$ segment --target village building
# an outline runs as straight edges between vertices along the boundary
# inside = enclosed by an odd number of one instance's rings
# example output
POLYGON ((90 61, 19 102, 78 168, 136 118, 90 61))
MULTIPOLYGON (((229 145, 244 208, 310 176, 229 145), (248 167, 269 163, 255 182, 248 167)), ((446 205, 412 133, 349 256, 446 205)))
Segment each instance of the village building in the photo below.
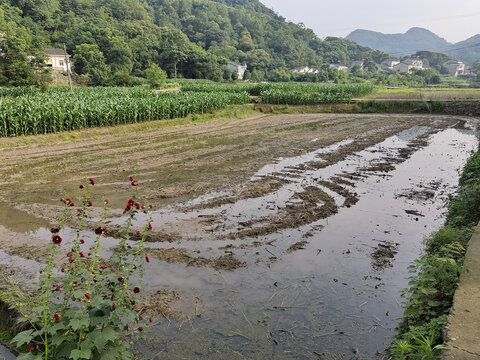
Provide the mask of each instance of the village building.
POLYGON ((226 66, 227 69, 232 73, 237 73, 238 77, 238 79, 242 80, 244 79, 244 75, 247 69, 247 65, 241 65, 233 62, 229 62, 226 66))
POLYGON ((46 55, 47 55, 46 59, 45 64, 52 67, 52 69, 57 69, 65 71, 70 68, 70 60, 69 62, 70 55, 68 54, 65 55, 64 49, 58 48, 49 48, 45 50, 46 55))
POLYGON ((335 64, 331 64, 328 66, 332 69, 336 69, 336 70, 348 72, 349 70, 349 68, 348 67, 343 65, 339 63, 335 64))
POLYGON ((399 71, 401 73, 408 73, 412 71, 414 69, 420 69, 420 70, 424 69, 423 64, 423 60, 419 59, 406 59, 397 64, 393 66, 393 70, 399 71))
POLYGON ((393 60, 389 59, 381 62, 379 66, 381 70, 393 70, 393 67, 399 64, 401 62, 397 60, 393 60))
POLYGON ((457 77, 460 75, 467 75, 467 65, 465 62, 457 60, 449 60, 443 64, 448 70, 450 76, 457 77))
POLYGON ((308 66, 302 66, 292 69, 292 72, 295 73, 301 74, 312 73, 316 74, 319 73, 319 70, 314 68, 312 68, 308 66))

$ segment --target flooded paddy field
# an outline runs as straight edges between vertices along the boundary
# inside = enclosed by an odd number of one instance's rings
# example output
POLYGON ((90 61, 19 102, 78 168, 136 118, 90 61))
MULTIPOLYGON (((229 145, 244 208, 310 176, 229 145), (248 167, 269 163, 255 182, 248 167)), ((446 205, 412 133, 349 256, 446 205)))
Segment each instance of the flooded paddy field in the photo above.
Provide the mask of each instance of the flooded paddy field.
MULTIPOLYGON (((35 281, 40 265, 38 261, 49 238, 48 229, 63 210, 58 197, 78 194, 78 185, 84 174, 96 178, 94 203, 104 195, 114 206, 109 219, 107 244, 116 242, 117 229, 122 222, 121 209, 131 190, 127 180, 133 166, 137 167, 143 197, 154 206, 154 231, 148 242, 150 262, 143 282, 149 293, 148 309, 157 313, 155 325, 149 329, 149 341, 135 345, 135 351, 149 359, 382 359, 401 315, 401 290, 407 286, 408 265, 422 253, 424 238, 442 225, 444 218, 444 201, 456 188, 461 168, 477 145, 477 122, 470 118, 420 115, 264 115, 161 129, 151 128, 143 130, 130 126, 120 128, 118 135, 107 135, 89 130, 92 137, 43 145, 8 146, 8 139, 0 140, 1 177, 0 251, 1 277, 12 273, 18 280, 35 281)), ((95 208, 85 235, 86 247, 94 236, 90 233, 101 211, 95 208)), ((144 223, 139 215, 137 227, 144 223)))

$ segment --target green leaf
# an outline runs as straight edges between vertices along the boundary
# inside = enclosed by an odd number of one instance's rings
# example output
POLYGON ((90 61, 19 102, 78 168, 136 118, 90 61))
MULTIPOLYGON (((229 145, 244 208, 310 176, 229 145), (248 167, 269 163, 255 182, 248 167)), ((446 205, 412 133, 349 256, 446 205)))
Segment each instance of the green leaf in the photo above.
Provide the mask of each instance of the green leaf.
POLYGON ((94 347, 94 343, 91 340, 87 339, 83 341, 82 342, 80 346, 82 351, 86 351, 87 350, 91 352, 93 347, 94 347))
POLYGON ((57 323, 48 328, 48 332, 51 334, 54 334, 60 330, 66 329, 65 328, 65 323, 64 325, 61 321, 60 323, 57 323))
POLYGON ((106 349, 103 353, 102 351, 101 358, 103 360, 116 360, 122 358, 122 356, 121 349, 118 347, 110 346, 106 348, 106 349))
POLYGON ((38 359, 31 353, 23 353, 25 354, 20 354, 17 358, 17 360, 33 360, 38 359))
POLYGON ((27 344, 31 342, 33 339, 34 338, 32 334, 33 334, 34 330, 33 329, 29 329, 31 330, 28 330, 21 332, 14 337, 11 341, 12 343, 16 343, 17 347, 21 347, 23 344, 27 344))
POLYGON ((69 342, 63 342, 59 347, 57 351, 56 357, 60 359, 66 358, 68 359, 70 354, 72 350, 76 349, 77 345, 69 342))
POLYGON ((63 342, 68 340, 66 336, 62 335, 56 335, 51 338, 51 343, 53 346, 57 346, 63 343, 63 342))
POLYGON ((89 338, 93 338, 92 339, 98 352, 101 353, 104 351, 105 346, 109 341, 113 342, 116 338, 117 336, 117 332, 111 328, 107 327, 101 331, 97 330, 96 330, 89 334, 89 338))
POLYGON ((73 349, 70 354, 70 358, 73 360, 84 359, 90 359, 91 355, 91 350, 85 349, 86 350, 73 349))
POLYGON ((87 327, 89 324, 89 318, 85 318, 81 319, 72 319, 69 324, 69 325, 74 331, 78 330, 83 327, 87 327))

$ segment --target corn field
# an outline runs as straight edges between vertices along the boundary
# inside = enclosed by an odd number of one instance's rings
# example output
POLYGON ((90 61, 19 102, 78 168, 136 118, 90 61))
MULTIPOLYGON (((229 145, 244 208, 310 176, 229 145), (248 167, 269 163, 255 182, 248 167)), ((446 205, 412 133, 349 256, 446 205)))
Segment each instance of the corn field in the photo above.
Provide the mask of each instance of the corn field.
POLYGON ((278 104, 290 104, 292 105, 299 104, 332 103, 350 101, 352 98, 366 95, 373 92, 374 88, 372 84, 368 83, 356 84, 334 84, 312 83, 272 83, 238 84, 220 84, 212 82, 185 82, 182 87, 182 91, 187 92, 214 92, 218 93, 225 92, 231 93, 236 92, 247 92, 253 96, 260 96, 263 103, 278 104))
POLYGON ((110 126, 164 119, 180 118, 188 115, 215 111, 232 104, 243 104, 250 101, 249 95, 245 92, 157 93, 145 89, 103 88, 76 88, 72 93, 65 88, 53 88, 44 93, 34 90, 29 90, 18 88, 0 89, 0 137, 42 134, 86 128, 110 126))

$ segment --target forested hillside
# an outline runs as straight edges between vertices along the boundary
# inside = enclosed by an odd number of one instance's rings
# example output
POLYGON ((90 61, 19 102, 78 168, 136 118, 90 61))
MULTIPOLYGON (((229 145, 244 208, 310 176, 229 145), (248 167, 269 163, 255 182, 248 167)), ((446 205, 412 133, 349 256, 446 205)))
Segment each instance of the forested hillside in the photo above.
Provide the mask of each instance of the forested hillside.
POLYGON ((284 68, 288 69, 304 65, 319 67, 326 64, 340 62, 346 64, 359 59, 372 59, 378 62, 387 57, 384 53, 360 46, 353 42, 337 38, 320 39, 310 30, 300 25, 289 23, 256 0, 134 0, 0 0, 0 6, 4 14, 0 13, 0 36, 3 40, 1 47, 7 56, 3 56, 0 65, 4 70, 0 82, 15 84, 31 81, 25 80, 27 69, 19 70, 29 54, 40 55, 45 48, 66 46, 69 54, 73 55, 74 69, 78 74, 84 74, 92 85, 125 84, 135 82, 136 78, 144 76, 144 70, 152 63, 158 64, 172 77, 220 79, 223 73, 222 65, 229 61, 248 63, 248 75, 255 79, 262 79, 266 72, 272 69, 284 68))

